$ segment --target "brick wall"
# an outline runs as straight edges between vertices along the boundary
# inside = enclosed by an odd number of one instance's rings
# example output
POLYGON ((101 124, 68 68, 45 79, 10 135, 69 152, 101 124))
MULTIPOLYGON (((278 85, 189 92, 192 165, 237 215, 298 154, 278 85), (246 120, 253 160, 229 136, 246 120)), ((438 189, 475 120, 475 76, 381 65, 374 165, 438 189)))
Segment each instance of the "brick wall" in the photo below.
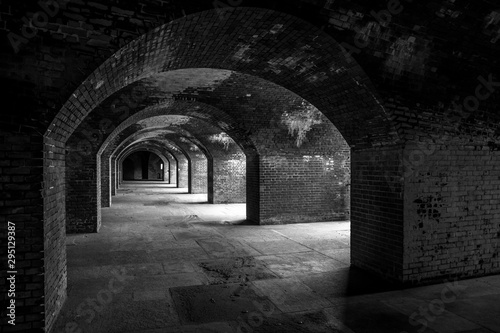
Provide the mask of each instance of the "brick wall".
MULTIPOLYGON (((385 9, 386 4, 363 1, 334 1, 322 2, 298 1, 255 3, 282 12, 264 11, 253 8, 234 9, 222 20, 215 11, 183 17, 213 7, 211 2, 175 0, 168 3, 157 1, 121 2, 119 6, 108 1, 100 1, 100 10, 84 2, 60 2, 61 8, 54 18, 22 45, 19 53, 13 52, 7 33, 22 34, 23 20, 30 14, 42 10, 38 3, 4 0, 0 9, 1 52, 3 63, 0 72, 4 84, 1 90, 3 109, 8 111, 0 122, 2 134, 1 185, 6 197, 1 202, 1 222, 17 218, 22 238, 31 245, 21 248, 21 262, 35 270, 23 272, 27 282, 20 285, 27 315, 17 328, 23 330, 44 325, 48 332, 64 290, 64 251, 56 240, 64 226, 64 205, 57 193, 70 192, 75 184, 54 182, 64 171, 42 173, 40 158, 52 159, 43 155, 42 134, 63 145, 82 120, 106 98, 140 76, 192 66, 207 68, 223 68, 261 77, 290 89, 315 105, 337 126, 353 149, 353 171, 369 165, 360 149, 393 144, 400 139, 417 140, 429 134, 418 126, 442 126, 443 112, 459 100, 451 115, 459 114, 461 129, 474 130, 473 141, 480 141, 480 147, 498 147, 500 136, 497 113, 498 97, 490 96, 491 108, 481 103, 480 112, 463 116, 460 104, 468 97, 473 97, 479 76, 500 72, 496 60, 499 50, 497 23, 483 24, 485 19, 498 6, 490 1, 465 2, 437 1, 405 3, 403 12, 392 16, 391 22, 378 22, 369 12, 385 9), (52 281, 29 291, 26 285, 39 279, 42 262, 28 257, 39 258, 41 243, 47 240, 44 266, 51 267, 52 281), (407 97, 398 113, 382 107, 376 92, 407 97), (375 90, 355 62, 346 62, 338 43, 356 48, 353 55, 375 84, 375 90), (130 41, 160 25, 177 19, 161 36, 155 32, 137 42, 130 41), (125 45, 124 49, 98 69, 103 62, 125 45), (426 119, 410 114, 417 109, 426 119), (40 304, 39 294, 45 294, 44 304, 40 304), (152 51, 145 54, 137 53, 136 49, 152 51), (45 313, 46 323, 39 318, 40 313, 45 313), (190 36, 199 36, 202 40, 192 40, 190 36), (282 13, 291 13, 302 21, 282 13), (39 192, 48 188, 53 192, 39 192)), ((374 239, 370 239, 357 221, 365 221, 369 227, 381 218, 376 204, 356 205, 353 199, 353 263, 390 274, 400 261, 396 258, 390 262, 370 261, 369 246, 377 253, 382 253, 374 239), (368 243, 358 242, 355 249, 355 240, 365 237, 368 243)), ((410 256, 410 251, 421 252, 429 262, 429 248, 405 250, 404 278, 417 282, 419 272, 431 279, 441 274, 463 274, 452 263, 424 264, 410 256)), ((247 182, 248 218, 258 221, 260 198, 258 153, 247 153, 247 182)), ((473 218, 451 211, 464 208, 458 205, 449 207, 446 217, 458 219, 456 237, 470 237, 469 242, 477 242, 479 230, 488 231, 484 239, 493 241, 499 230, 482 220, 473 225, 461 221, 473 218)), ((353 177, 352 196, 375 195, 367 192, 375 184, 398 189, 398 167, 390 173, 370 166, 367 173, 385 174, 391 180, 385 184, 380 179, 353 177)), ((434 218, 433 214, 421 217, 415 206, 435 204, 439 214, 444 214, 433 192, 436 185, 426 181, 426 187, 403 202, 414 207, 405 212, 413 223, 422 218, 434 218)), ((481 248, 489 244, 469 244, 463 247, 467 253, 473 253, 471 247, 481 245, 471 265, 469 257, 463 272, 477 275, 496 270, 493 254, 481 248)), ((386 239, 394 227, 392 213, 386 218, 391 228, 378 229, 377 238, 386 239)), ((437 249, 442 261, 446 242, 463 242, 438 232, 438 239, 442 239, 443 249, 437 249)), ((239 90, 239 103, 229 100, 226 110, 248 101, 246 90, 239 90)), ((250 118, 260 110, 272 110, 272 106, 260 109, 251 107, 245 111, 250 118)), ((243 125, 242 133, 251 133, 262 125, 258 120, 255 127, 243 125)), ((220 105, 218 96, 208 95, 204 102, 220 105)), ((495 191, 484 179, 472 178, 486 187, 482 191, 495 191)), ((410 236, 416 245, 424 241, 418 231, 410 236)), ((482 155, 470 155, 476 157, 467 167, 474 168, 482 155)), ((489 218, 489 209, 485 208, 477 217, 489 218)), ((249 119, 235 113, 236 124, 249 119)), ((387 199, 380 193, 374 202, 386 203, 387 199)), ((447 252, 460 263, 465 257, 447 252)), ((485 198, 475 197, 479 204, 485 206, 485 198)), ((494 212, 499 203, 492 201, 490 209, 494 212)), ((455 195, 448 203, 456 202, 462 195, 455 195)), ((394 207, 399 215, 399 201, 395 200, 394 207)), ((424 226, 439 223, 425 220, 424 226)))
POLYGON ((444 278, 463 278, 487 274, 500 273, 500 168, 500 152, 487 147, 466 145, 423 144, 409 144, 404 155, 405 165, 405 234, 404 281, 418 283, 440 281, 444 278))
POLYGON ((168 162, 166 159, 162 159, 157 155, 153 153, 150 153, 148 167, 148 179, 152 180, 156 180, 160 181, 165 179, 165 171, 168 167, 168 162), (162 164, 163 168, 160 167, 160 164, 162 164))
POLYGON ((208 189, 209 197, 208 201, 215 204, 222 203, 246 203, 246 159, 244 154, 240 153, 241 154, 226 154, 224 157, 218 156, 213 159, 213 167, 212 171, 209 175, 209 180, 208 189))
POLYGON ((207 176, 208 169, 207 160, 205 156, 201 154, 194 154, 194 156, 191 156, 190 164, 189 179, 189 193, 197 194, 202 193, 207 193, 207 186, 208 174, 207 176))
POLYGON ((101 189, 101 177, 97 177, 101 166, 101 157, 94 155, 86 155, 79 143, 77 136, 67 141, 66 148, 68 152, 68 158, 66 158, 66 170, 65 174, 67 187, 66 190, 66 229, 67 233, 98 232, 101 223, 100 216, 100 211, 101 199, 100 195, 101 189), (80 157, 85 155, 85 159, 80 157))
POLYGON ((404 199, 403 162, 402 155, 404 150, 400 147, 388 147, 384 148, 357 151, 352 151, 351 204, 351 263, 358 267, 373 271, 389 279, 397 281, 402 281, 404 229, 403 223, 404 213, 404 199))
POLYGON ((186 156, 182 155, 178 155, 177 158, 177 164, 178 188, 184 188, 188 189, 189 187, 189 175, 190 163, 186 156))
POLYGON ((116 158, 110 158, 111 178, 111 191, 110 195, 113 196, 117 195, 116 194, 117 186, 118 185, 117 178, 118 175, 117 171, 116 158))
POLYGON ((246 210, 247 220, 255 224, 259 224, 260 218, 260 206, 261 202, 260 195, 260 173, 259 166, 260 168, 259 157, 256 153, 251 155, 247 155, 246 162, 246 177, 247 181, 246 186, 246 210))

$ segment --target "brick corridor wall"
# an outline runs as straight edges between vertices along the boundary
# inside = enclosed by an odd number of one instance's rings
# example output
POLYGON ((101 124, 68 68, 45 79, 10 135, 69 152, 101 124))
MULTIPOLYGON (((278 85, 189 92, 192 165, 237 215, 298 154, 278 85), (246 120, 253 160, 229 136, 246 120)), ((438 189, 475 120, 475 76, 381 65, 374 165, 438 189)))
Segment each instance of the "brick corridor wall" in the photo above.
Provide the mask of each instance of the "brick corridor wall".
MULTIPOLYGON (((58 137, 64 137, 64 131, 71 131, 102 96, 93 89, 103 78, 105 91, 118 89, 122 78, 112 77, 108 79, 106 72, 124 59, 118 59, 103 71, 94 71, 102 62, 133 39, 161 24, 197 11, 214 7, 211 3, 172 1, 167 4, 152 0, 145 2, 121 2, 119 11, 112 9, 114 3, 103 1, 104 10, 97 10, 86 2, 60 2, 61 10, 44 29, 38 29, 36 36, 23 43, 20 53, 15 54, 5 35, 10 32, 20 34, 27 15, 43 10, 37 3, 8 0, 1 3, 2 46, 3 110, 14 110, 1 119, 2 137, 2 165, 1 186, 7 197, 2 202, 2 224, 7 218, 19 219, 21 237, 31 244, 20 251, 25 258, 39 255, 42 238, 58 235, 63 222, 56 226, 57 216, 64 213, 63 204, 51 192, 42 197, 46 204, 42 213, 40 189, 49 183, 40 170, 43 147, 27 147, 16 142, 30 141, 48 129, 58 137), (43 234, 41 220, 44 213, 54 216, 52 227, 43 234), (136 23, 118 24, 123 17, 123 10, 131 10, 136 23), (54 117, 68 99, 67 112, 53 124, 54 117), (75 28, 74 13, 82 16, 80 28, 75 28), (89 79, 81 90, 74 91, 88 76, 89 79), (29 205, 18 203, 30 197, 29 205), (32 127, 37 134, 24 133, 32 127), (26 152, 33 155, 20 158, 26 152), (22 181, 16 180, 21 177, 30 177, 22 181), (23 167, 12 163, 26 163, 23 167)), ((357 42, 367 41, 369 45, 356 51, 354 56, 367 71, 379 91, 387 89, 391 95, 403 94, 412 98, 405 108, 426 99, 429 107, 424 110, 429 125, 440 124, 441 104, 449 105, 460 90, 462 99, 475 92, 477 75, 500 72, 495 58, 498 53, 498 22, 485 27, 480 22, 497 7, 494 2, 447 2, 439 1, 407 3, 401 15, 394 15, 391 23, 381 25, 371 18, 370 11, 385 8, 385 4, 374 4, 367 1, 332 1, 327 3, 306 1, 316 9, 301 10, 300 1, 280 2, 269 0, 264 5, 298 16, 324 29, 325 33, 351 46, 357 42), (435 8, 457 7, 441 17, 434 17, 435 8), (366 23, 375 28, 359 32, 366 23), (463 42, 448 46, 450 40, 463 42), (413 49, 416 53, 408 55, 407 49, 413 49)), ((240 17, 230 22, 222 21, 217 13, 202 14, 216 24, 196 24, 199 28, 213 36, 228 32, 223 44, 220 38, 209 39, 198 33, 188 34, 204 39, 200 45, 196 39, 187 41, 202 47, 190 48, 190 52, 175 52, 187 59, 175 58, 172 64, 192 64, 240 70, 270 79, 295 91, 328 112, 336 125, 348 134, 349 142, 360 145, 392 141, 392 130, 388 123, 372 122, 371 113, 377 105, 369 103, 371 88, 364 94, 357 88, 365 83, 356 80, 359 73, 346 66, 336 44, 332 48, 314 31, 301 34, 291 29, 290 34, 283 36, 268 33, 270 27, 282 17, 301 28, 307 24, 270 12, 266 14, 243 13, 248 20, 261 18, 268 37, 260 36, 244 55, 239 52, 240 36, 252 36, 241 28, 253 29, 253 24, 239 24, 240 17), (279 39, 291 38, 290 44, 296 42, 297 48, 315 43, 304 55, 297 54, 290 63, 289 47, 282 50, 271 48, 280 44, 279 39), (342 108, 328 106, 337 104, 334 97, 341 97, 342 108), (356 130, 365 123, 366 136, 356 130), (349 89, 340 83, 351 81, 354 87, 349 89), (322 58, 320 54, 333 55, 334 59, 322 58), (339 87, 332 91, 322 87, 339 87), (233 59, 239 54, 243 61, 233 59), (220 29, 214 33, 213 25, 220 29)), ((179 44, 164 43, 165 47, 146 54, 134 51, 133 63, 163 66, 161 61, 150 60, 149 55, 163 54, 167 47, 174 50, 187 40, 173 37, 179 44), (139 63, 135 55, 146 58, 139 63)), ((247 189, 252 208, 259 206, 258 175, 258 165, 250 163, 251 174, 255 175, 247 189)), ((41 308, 34 306, 28 309, 18 329, 38 327, 45 324, 38 317, 41 308)), ((43 293, 48 301, 64 287, 60 284, 44 291, 39 286, 24 296, 26 300, 35 299, 34 293, 43 293)), ((25 272, 28 281, 38 274, 43 264, 35 259, 28 265, 35 271, 25 272)), ((126 75, 132 78, 143 73, 145 68, 131 66, 126 75)), ((362 193, 372 185, 361 178, 355 193, 362 193)), ((415 119, 401 120, 397 117, 397 128, 407 128, 415 119)), ((44 253, 54 260, 53 265, 64 263, 63 257, 44 253)), ((486 119, 497 111, 496 105, 487 112, 486 119)), ((490 259, 478 258, 479 266, 490 259)), ((463 224, 464 232, 469 233, 471 227, 463 224)), ((367 219, 361 210, 355 215, 367 219)), ((44 313, 48 316, 54 311, 47 309, 44 313)), ((475 116, 468 123, 476 125, 475 116)), ((394 187, 398 182, 390 182, 389 187, 394 187)), ((184 22, 176 26, 182 31, 184 22)), ((259 211, 250 210, 250 217, 259 211)), ((499 205, 493 201, 492 210, 499 205)), ((61 187, 52 187, 58 193, 61 187)), ((499 233, 493 227, 492 234, 499 233)))
MULTIPOLYGON (((44 153, 45 157, 43 170, 45 175, 44 180, 44 245, 43 254, 31 255, 31 264, 27 269, 31 269, 31 265, 36 266, 35 260, 42 260, 45 265, 44 273, 45 283, 44 287, 45 311, 45 324, 50 330, 54 322, 67 297, 66 291, 67 283, 66 250, 66 234, 65 221, 66 217, 65 204, 65 148, 63 143, 55 140, 46 139, 44 143, 44 153)), ((33 294, 37 294, 41 298, 42 292, 33 286, 28 285, 29 289, 33 289, 33 294)), ((38 276, 37 280, 40 284, 43 280, 43 276, 38 276)))
POLYGON ((83 152, 78 145, 79 139, 73 137, 65 144, 69 155, 66 159, 66 182, 67 186, 66 191, 66 229, 67 233, 79 233, 98 232, 101 223, 100 216, 100 211, 101 199, 100 201, 101 180, 98 176, 98 167, 101 168, 100 156, 79 154, 83 152), (85 156, 85 158, 78 158, 78 156, 85 156))
POLYGON ((496 273, 500 273, 500 151, 481 146, 453 145, 423 145, 411 144, 406 147, 404 159, 406 164, 405 181, 405 247, 404 280, 415 283, 441 281, 445 278, 457 277, 462 278, 496 273))
POLYGON ((169 183, 177 185, 177 168, 178 168, 177 164, 177 160, 172 154, 167 151, 165 153, 166 156, 169 160, 169 183))
MULTIPOLYGON (((100 177, 101 181, 101 207, 110 207, 112 200, 112 196, 115 195, 115 172, 114 174, 115 167, 114 163, 109 159, 110 154, 110 150, 106 150, 101 156, 101 173, 100 177)), ((158 154, 162 155, 158 150, 154 150, 155 155, 150 156, 156 156, 157 160, 157 170, 154 176, 157 177, 157 173, 161 172, 159 165, 160 160, 164 163, 164 168, 168 167, 169 161, 164 157, 158 157, 158 154)), ((142 172, 138 171, 138 176, 142 176, 142 172)), ((148 174, 152 176, 150 170, 148 170, 148 174)), ((165 174, 165 179, 169 179, 168 178, 167 174, 165 174)), ((165 168, 163 172, 167 173, 168 172, 165 168)), ((136 156, 133 153, 130 157, 136 156)), ((141 163, 138 160, 137 163, 141 163)))
MULTIPOLYGON (((8 221, 15 223, 16 267, 17 272, 16 289, 16 329, 24 331, 41 329, 45 324, 44 312, 58 313, 57 301, 63 302, 65 298, 58 298, 65 284, 65 266, 65 246, 61 247, 59 239, 61 233, 58 227, 59 220, 64 217, 64 209, 56 208, 60 202, 60 184, 56 175, 61 162, 58 158, 60 151, 60 145, 51 149, 50 160, 43 161, 43 137, 38 133, 24 129, 27 132, 0 131, 0 222, 2 226, 0 230, 1 243, 0 256, 4 262, 2 266, 5 270, 7 262, 8 221), (55 167, 51 169, 46 186, 42 188, 44 168, 49 163, 55 167), (50 205, 51 209, 43 211, 43 202, 50 205), (45 264, 55 269, 51 272, 46 272, 45 264), (54 243, 50 246, 45 242, 48 236, 54 243), (45 305, 43 295, 50 300, 45 305), (51 230, 55 232, 51 235, 47 230, 51 230), (54 187, 48 192, 49 187, 54 187), (43 261, 48 258, 48 262, 43 261)), ((7 279, 3 276, 0 282, 2 305, 7 298, 7 279)), ((7 317, 6 308, 2 306, 0 312, 3 323, 7 317)))
POLYGON ((190 181, 190 185, 189 192, 193 194, 207 193, 208 183, 207 185, 208 175, 207 173, 208 171, 207 159, 201 154, 196 154, 193 156, 191 156, 191 164, 190 181))
POLYGON ((161 180, 165 178, 164 175, 164 170, 168 163, 165 163, 158 155, 154 154, 151 153, 149 158, 148 171, 148 179, 153 180, 161 180), (163 163, 163 169, 160 169, 160 163, 163 163), (160 175, 159 177, 157 176, 160 175))
POLYGON ((258 224, 260 220, 260 183, 259 156, 255 154, 247 156, 246 161, 246 177, 247 181, 246 186, 246 210, 247 220, 254 224, 258 224))
MULTIPOLYGON (((212 183, 213 196, 209 202, 214 204, 223 203, 246 203, 246 159, 244 153, 237 154, 227 155, 225 157, 217 156, 213 161, 213 185, 212 183)), ((209 194, 210 192, 210 185, 209 187, 209 194)))
POLYGON ((349 157, 349 152, 335 156, 312 156, 308 155, 300 156, 267 156, 261 157, 260 166, 260 206, 261 210, 260 214, 261 224, 274 224, 346 220, 349 215, 349 208, 346 204, 346 190, 349 185, 349 175, 345 173, 345 169, 341 167, 349 157))
POLYGON ((116 158, 111 158, 110 166, 111 170, 111 176, 110 174, 111 180, 111 196, 115 196, 116 195, 117 183, 117 175, 116 158))
POLYGON ((111 169, 110 160, 109 156, 101 156, 100 161, 101 159, 101 178, 100 176, 101 184, 101 194, 100 203, 101 207, 111 207, 111 169))
POLYGON ((177 164, 178 169, 177 174, 178 172, 178 186, 176 187, 183 188, 189 188, 189 164, 190 164, 186 157, 182 155, 178 155, 177 157, 178 161, 178 166, 177 164))
POLYGON ((351 152, 352 173, 351 182, 352 186, 351 197, 351 262, 354 266, 373 271, 388 279, 401 281, 402 277, 403 257, 403 203, 404 184, 402 179, 403 171, 402 147, 389 147, 351 152))

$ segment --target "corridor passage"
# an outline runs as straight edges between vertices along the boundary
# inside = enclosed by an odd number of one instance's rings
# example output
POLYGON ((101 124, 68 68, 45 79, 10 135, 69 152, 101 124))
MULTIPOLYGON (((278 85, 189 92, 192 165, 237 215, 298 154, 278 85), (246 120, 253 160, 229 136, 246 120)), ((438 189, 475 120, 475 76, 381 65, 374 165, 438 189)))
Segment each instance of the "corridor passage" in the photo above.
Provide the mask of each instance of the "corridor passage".
POLYGON ((500 332, 500 325, 495 317, 499 312, 500 281, 496 276, 404 290, 400 290, 360 271, 349 268, 350 222, 339 222, 258 226, 245 224, 245 204, 209 205, 205 194, 187 194, 187 190, 156 182, 124 182, 109 208, 102 208, 102 227, 98 234, 67 235, 68 298, 57 320, 54 332, 113 332, 128 333, 207 332, 413 332, 426 327, 425 332, 500 332), (431 320, 418 312, 419 307, 431 307, 431 320))

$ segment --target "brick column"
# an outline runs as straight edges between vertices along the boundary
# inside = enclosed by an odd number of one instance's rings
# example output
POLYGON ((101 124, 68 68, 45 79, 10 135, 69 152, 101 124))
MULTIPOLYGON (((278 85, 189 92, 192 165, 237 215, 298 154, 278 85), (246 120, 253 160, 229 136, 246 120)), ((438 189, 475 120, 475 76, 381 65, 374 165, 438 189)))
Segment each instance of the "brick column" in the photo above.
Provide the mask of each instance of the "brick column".
POLYGON ((335 156, 313 156, 305 155, 301 156, 293 155, 265 156, 260 158, 259 168, 260 180, 260 224, 276 224, 310 222, 344 220, 348 217, 348 206, 345 199, 346 189, 349 185, 349 175, 341 166, 349 156, 348 152, 335 156))
POLYGON ((111 172, 110 157, 108 153, 103 153, 100 159, 101 161, 101 172, 100 176, 101 182, 101 207, 111 207, 111 172))
POLYGON ((400 147, 377 148, 360 151, 353 151, 351 157, 352 161, 351 194, 351 263, 355 266, 375 272, 379 275, 392 280, 401 281, 403 272, 403 256, 404 232, 403 228, 404 208, 403 192, 404 193, 402 156, 404 150, 400 147))
POLYGON ((226 152, 214 149, 212 152, 213 158, 212 165, 209 165, 208 180, 208 201, 213 204, 224 203, 246 203, 246 158, 243 153, 231 152, 226 152))
POLYGON ((500 273, 500 153, 487 147, 448 144, 444 145, 431 145, 410 143, 404 151, 405 175, 405 194, 404 198, 405 212, 405 233, 403 273, 403 281, 411 283, 441 281, 443 276, 454 276, 462 278, 483 275, 500 273))
POLYGON ((77 233, 98 232, 101 224, 100 207, 101 201, 100 197, 101 193, 101 177, 98 177, 98 170, 101 166, 101 161, 100 157, 93 154, 86 155, 78 149, 77 140, 70 139, 67 144, 67 149, 76 156, 80 154, 84 157, 79 160, 70 158, 66 162, 66 183, 68 187, 66 197, 66 211, 67 215, 66 224, 66 229, 67 233, 77 233))
POLYGON ((111 169, 111 195, 114 196, 116 195, 117 183, 117 175, 116 158, 112 156, 110 165, 111 169))
POLYGON ((178 186, 176 187, 183 188, 188 188, 189 186, 189 163, 187 159, 184 155, 180 154, 177 156, 178 160, 178 167, 177 172, 178 182, 178 186))
POLYGON ((207 193, 207 181, 208 177, 207 160, 200 152, 196 154, 192 154, 191 157, 190 174, 189 193, 196 194, 203 193, 207 193))

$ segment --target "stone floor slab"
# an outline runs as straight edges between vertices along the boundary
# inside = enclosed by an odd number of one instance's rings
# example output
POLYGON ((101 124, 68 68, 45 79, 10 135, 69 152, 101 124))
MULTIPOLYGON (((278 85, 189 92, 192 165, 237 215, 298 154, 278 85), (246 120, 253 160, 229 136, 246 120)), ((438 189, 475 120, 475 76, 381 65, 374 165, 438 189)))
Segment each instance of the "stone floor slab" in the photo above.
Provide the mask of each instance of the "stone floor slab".
POLYGON ((247 244, 261 253, 265 255, 280 254, 311 251, 311 249, 291 240, 282 240, 278 241, 272 241, 256 242, 252 242, 248 241, 247 244))
POLYGON ((294 279, 275 279, 273 280, 267 280, 253 281, 252 284, 264 295, 268 295, 272 302, 283 312, 294 312, 318 309, 319 310, 332 305, 327 300, 317 294, 312 290, 298 280, 294 279))
POLYGON ((198 266, 207 277, 210 284, 242 283, 249 281, 278 278, 277 276, 264 266, 261 261, 256 260, 252 257, 237 257, 231 258, 199 262, 198 266))
POLYGON ((256 306, 270 301, 265 297, 257 295, 253 289, 247 287, 243 284, 226 284, 224 285, 196 286, 190 287, 171 288, 171 293, 177 309, 180 319, 183 324, 193 324, 226 321, 232 321, 246 314, 257 310, 256 306))

